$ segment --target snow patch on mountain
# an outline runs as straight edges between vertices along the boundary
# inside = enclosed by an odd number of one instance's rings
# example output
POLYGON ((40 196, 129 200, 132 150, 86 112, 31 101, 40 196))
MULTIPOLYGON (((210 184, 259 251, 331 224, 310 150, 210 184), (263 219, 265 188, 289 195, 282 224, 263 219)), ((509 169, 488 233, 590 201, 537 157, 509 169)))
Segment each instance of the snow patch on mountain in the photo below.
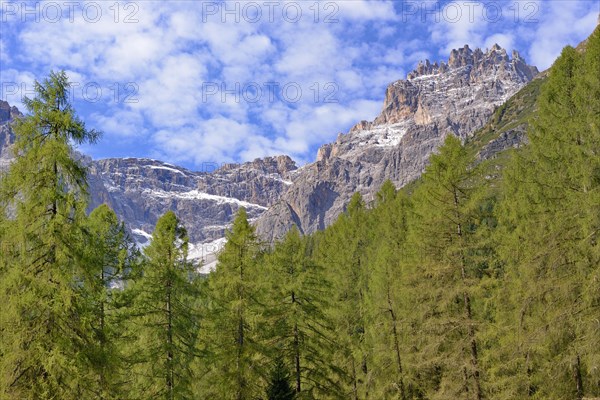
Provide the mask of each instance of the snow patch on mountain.
POLYGON ((264 210, 268 208, 257 204, 251 203, 234 198, 209 194, 207 193, 196 190, 185 192, 170 192, 154 189, 144 189, 141 194, 158 198, 189 200, 202 200, 213 201, 220 204, 225 203, 237 204, 239 206, 247 208, 254 208, 264 210))
POLYGON ((141 229, 132 229, 131 231, 134 237, 135 242, 138 248, 142 249, 149 245, 149 244, 152 239, 152 235, 148 233, 141 229))
POLYGON ((163 166, 158 166, 152 165, 148 167, 155 170, 159 169, 160 170, 165 170, 183 175, 184 176, 186 176, 186 174, 181 171, 174 168, 163 166))
POLYGON ((216 240, 205 243, 193 244, 189 245, 188 259, 201 263, 200 267, 198 268, 198 272, 202 274, 207 274, 211 272, 216 268, 218 255, 228 240, 225 238, 221 238, 216 240))

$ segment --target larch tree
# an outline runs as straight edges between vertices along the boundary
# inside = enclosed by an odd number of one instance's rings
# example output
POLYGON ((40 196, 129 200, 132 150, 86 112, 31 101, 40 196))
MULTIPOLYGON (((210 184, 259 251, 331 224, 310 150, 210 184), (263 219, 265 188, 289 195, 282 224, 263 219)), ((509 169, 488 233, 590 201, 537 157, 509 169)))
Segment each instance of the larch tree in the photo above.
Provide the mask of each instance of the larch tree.
POLYGON ((95 372, 95 387, 93 384, 87 389, 93 391, 95 399, 109 399, 121 396, 124 384, 122 346, 128 345, 120 340, 124 332, 120 312, 127 304, 122 301, 122 289, 126 283, 128 277, 138 264, 139 252, 130 238, 123 223, 119 221, 115 213, 105 203, 92 211, 84 226, 86 232, 85 255, 85 269, 83 273, 83 294, 87 323, 92 334, 91 342, 85 347, 95 372))
POLYGON ((368 289, 368 268, 365 251, 370 240, 368 233, 368 223, 366 206, 360 194, 356 193, 351 199, 344 214, 322 235, 317 252, 317 260, 325 269, 332 286, 331 297, 326 315, 336 331, 335 346, 331 347, 333 365, 336 369, 337 383, 345 398, 356 399, 368 396, 370 385, 367 344, 365 339, 366 319, 366 297, 368 289))
POLYGON ((247 400, 264 394, 265 384, 268 372, 266 371, 264 351, 261 347, 259 328, 262 320, 260 301, 259 269, 260 246, 253 228, 248 221, 246 209, 240 208, 230 231, 226 233, 227 242, 219 254, 216 269, 210 275, 208 284, 209 296, 208 311, 209 319, 203 339, 209 347, 211 366, 207 372, 205 378, 207 384, 206 395, 224 399, 247 400))
POLYGON ((588 41, 589 53, 585 56, 572 47, 566 47, 551 69, 538 101, 538 112, 529 133, 530 145, 515 154, 504 178, 505 193, 501 221, 507 232, 506 239, 507 285, 520 289, 512 304, 520 358, 520 375, 527 378, 523 385, 513 390, 529 396, 556 399, 569 397, 578 399, 599 393, 597 373, 599 359, 589 350, 600 342, 596 323, 592 322, 597 314, 598 285, 593 283, 598 275, 598 209, 599 172, 598 152, 600 148, 598 101, 590 98, 598 89, 597 77, 599 36, 597 31, 588 41))
POLYGON ((322 268, 308 256, 306 239, 301 237, 299 231, 294 227, 281 242, 277 243, 273 251, 266 259, 263 280, 269 283, 264 302, 266 309, 265 314, 269 328, 266 337, 268 347, 274 350, 271 357, 276 365, 279 358, 292 373, 294 391, 297 399, 314 398, 331 393, 334 386, 329 377, 330 371, 324 349, 332 346, 332 330, 324 312, 327 306, 327 298, 330 288, 322 268))
POLYGON ((482 180, 478 179, 477 170, 472 168, 472 159, 458 138, 449 135, 437 154, 432 155, 421 185, 414 194, 415 214, 411 244, 417 252, 415 259, 419 288, 417 301, 420 318, 420 331, 425 343, 420 346, 424 370, 433 383, 427 385, 427 396, 434 398, 474 398, 479 400, 484 398, 483 376, 480 364, 480 346, 478 336, 480 317, 476 314, 477 290, 486 267, 485 263, 480 263, 476 255, 478 251, 477 237, 479 202, 478 194, 482 180))
POLYGON ((12 209, 15 215, 5 222, 1 240, 2 244, 3 271, 0 286, 0 301, 3 306, 0 324, 0 397, 24 399, 77 399, 85 397, 90 368, 83 349, 88 345, 90 333, 86 330, 79 311, 82 306, 81 296, 83 231, 81 227, 85 217, 87 184, 85 168, 74 155, 72 144, 94 143, 100 137, 98 132, 86 129, 85 124, 78 118, 69 101, 69 82, 65 72, 52 73, 41 83, 35 82, 35 98, 24 98, 24 104, 29 114, 15 122, 14 161, 0 183, 1 210, 12 209))
POLYGON ((368 321, 366 333, 368 345, 371 350, 371 357, 373 388, 373 395, 377 398, 409 399, 413 397, 412 386, 408 378, 406 357, 411 346, 407 339, 410 335, 410 310, 412 305, 409 297, 410 293, 406 245, 408 217, 410 213, 410 204, 407 196, 401 192, 397 192, 391 181, 386 181, 377 194, 376 207, 373 211, 373 244, 366 250, 369 260, 369 289, 367 297, 367 306, 368 321))
POLYGON ((137 338, 132 359, 133 380, 129 397, 138 399, 161 398, 170 400, 197 398, 198 394, 191 391, 194 377, 192 363, 199 354, 197 340, 200 329, 200 317, 196 299, 198 295, 199 276, 193 263, 188 260, 188 239, 186 230, 173 212, 169 211, 158 220, 151 242, 145 250, 146 261, 139 280, 134 285, 135 297, 132 313, 133 318, 130 327, 137 338))
POLYGON ((574 94, 575 102, 582 120, 583 144, 587 149, 584 154, 585 171, 583 175, 582 193, 579 202, 584 210, 580 220, 582 235, 581 245, 583 249, 583 256, 587 264, 584 268, 584 276, 582 293, 584 314, 579 323, 580 328, 579 337, 583 339, 578 344, 581 350, 584 371, 582 378, 584 396, 593 397, 600 397, 600 352, 596 351, 600 342, 600 330, 596 316, 600 314, 600 73, 600 27, 598 26, 588 40, 582 64, 582 73, 578 80, 574 94))

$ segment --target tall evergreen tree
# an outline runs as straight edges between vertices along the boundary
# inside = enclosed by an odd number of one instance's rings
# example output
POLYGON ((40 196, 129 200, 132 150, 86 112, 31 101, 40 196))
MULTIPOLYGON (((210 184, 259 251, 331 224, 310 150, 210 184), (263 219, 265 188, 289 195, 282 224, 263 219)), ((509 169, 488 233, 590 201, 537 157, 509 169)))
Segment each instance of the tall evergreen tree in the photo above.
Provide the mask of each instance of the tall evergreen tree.
POLYGON ((480 346, 477 332, 480 318, 476 313, 477 289, 487 266, 479 262, 476 256, 479 250, 477 238, 479 202, 478 193, 482 180, 478 178, 477 170, 472 168, 472 159, 456 137, 449 135, 437 154, 432 155, 421 184, 414 196, 416 217, 411 245, 417 250, 418 282, 421 288, 418 302, 422 305, 419 309, 421 324, 420 328, 425 339, 421 349, 424 366, 433 380, 433 384, 426 388, 428 397, 437 398, 471 398, 482 399, 484 395, 480 357, 480 346))
POLYGON ((584 257, 587 261, 582 291, 584 315, 579 324, 581 328, 579 335, 581 339, 579 344, 583 361, 584 371, 582 379, 584 387, 584 396, 593 397, 600 397, 600 352, 595 350, 600 342, 600 332, 595 316, 600 315, 600 156, 600 74, 596 73, 600 70, 600 26, 598 26, 588 40, 584 58, 582 62, 582 73, 577 83, 575 94, 577 107, 582 116, 582 129, 584 133, 585 156, 586 171, 584 175, 583 193, 581 201, 584 212, 581 219, 581 223, 583 234, 584 257))
POLYGON ((85 125, 76 115, 69 102, 69 83, 65 72, 52 73, 41 83, 35 82, 35 98, 23 100, 29 115, 16 121, 14 128, 15 138, 14 152, 16 157, 7 174, 2 177, 0 195, 1 208, 12 207, 16 216, 7 223, 2 235, 4 270, 0 284, 0 302, 3 306, 0 330, 0 385, 1 397, 19 399, 77 399, 87 396, 86 390, 90 367, 82 352, 90 339, 77 308, 81 307, 80 284, 82 277, 82 257, 80 244, 83 240, 81 225, 85 216, 86 200, 86 169, 74 158, 71 144, 94 143, 99 136, 98 132, 86 129, 85 125))
POLYGON ((335 386, 329 377, 330 372, 324 349, 331 346, 332 341, 330 324, 324 314, 327 304, 327 298, 330 288, 322 268, 309 258, 306 247, 306 241, 300 235, 297 228, 293 228, 276 247, 267 259, 264 277, 269 286, 265 292, 266 298, 264 302, 266 309, 265 316, 271 329, 266 330, 269 347, 275 349, 275 365, 283 355, 282 361, 291 370, 297 398, 317 398, 321 395, 335 393, 335 386))
POLYGON ((369 282, 369 289, 367 297, 367 343, 372 352, 371 357, 373 388, 374 398, 410 399, 416 394, 411 392, 412 385, 407 377, 406 356, 410 347, 409 336, 411 302, 409 298, 410 292, 406 245, 410 207, 409 200, 403 192, 397 193, 391 181, 386 181, 377 194, 377 202, 372 217, 374 219, 372 233, 374 240, 371 246, 364 250, 368 253, 370 267, 369 282))
POLYGON ((518 330, 517 340, 520 362, 515 365, 516 373, 527 378, 521 386, 511 389, 518 394, 548 398, 582 398, 587 395, 598 393, 598 380, 593 378, 594 367, 598 368, 598 357, 589 357, 590 344, 600 340, 597 329, 590 323, 597 311, 598 286, 589 284, 598 273, 599 258, 597 249, 599 166, 598 102, 586 100, 597 84, 598 33, 589 38, 590 58, 585 58, 573 48, 567 47, 552 67, 548 81, 543 87, 539 102, 539 110, 529 133, 530 145, 516 153, 504 179, 505 196, 501 218, 506 234, 504 255, 507 263, 507 286, 520 289, 511 304, 516 325, 506 327, 518 330))
POLYGON ((93 391, 95 398, 102 399, 116 398, 121 396, 123 384, 122 370, 124 366, 120 346, 128 345, 120 341, 123 328, 119 310, 127 304, 122 304, 121 288, 138 262, 139 254, 133 241, 129 238, 123 223, 119 222, 117 215, 104 203, 93 211, 84 225, 87 233, 85 251, 85 270, 83 274, 83 289, 84 309, 92 336, 91 341, 85 348, 96 372, 95 387, 91 385, 88 389, 93 391))
POLYGON ((240 208, 230 231, 226 233, 227 242, 219 254, 216 270, 209 276, 209 310, 210 320, 207 324, 205 341, 210 344, 211 361, 212 365, 205 378, 207 384, 206 395, 219 398, 241 400, 252 399, 264 394, 266 374, 264 363, 264 351, 259 340, 260 334, 258 330, 261 320, 261 306, 259 308, 260 288, 258 281, 258 258, 260 254, 259 243, 253 228, 248 221, 245 209, 240 208))
POLYGON ((131 328, 137 336, 132 371, 134 375, 130 398, 146 399, 150 398, 179 399, 194 399, 199 395, 191 392, 193 376, 192 362, 197 355, 197 340, 200 319, 195 300, 198 295, 198 275, 193 264, 187 260, 188 246, 187 232, 173 212, 169 211, 158 220, 151 242, 145 250, 147 259, 141 277, 134 287, 136 296, 133 313, 134 317, 131 328))
POLYGON ((332 298, 327 316, 337 331, 336 347, 331 349, 334 357, 333 362, 338 370, 339 382, 344 397, 354 399, 367 397, 370 385, 369 378, 368 351, 365 339, 366 319, 366 296, 368 289, 368 268, 365 251, 369 243, 366 206, 360 194, 356 193, 350 200, 346 212, 329 228, 320 241, 317 260, 326 270, 332 285, 332 298))

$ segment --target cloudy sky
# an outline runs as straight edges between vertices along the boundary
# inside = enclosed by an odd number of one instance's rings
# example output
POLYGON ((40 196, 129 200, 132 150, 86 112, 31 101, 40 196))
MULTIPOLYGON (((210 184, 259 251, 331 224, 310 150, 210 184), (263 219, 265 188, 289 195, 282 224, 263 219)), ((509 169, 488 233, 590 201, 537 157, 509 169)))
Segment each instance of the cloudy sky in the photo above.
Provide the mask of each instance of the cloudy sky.
POLYGON ((447 60, 450 49, 467 45, 486 49, 497 43, 509 50, 515 49, 540 70, 548 68, 566 44, 576 45, 594 30, 600 9, 598 0, 446 1, 280 1, 276 0, 240 1, 57 1, 29 2, 0 0, 0 98, 18 106, 23 95, 30 95, 34 79, 41 80, 51 70, 66 70, 73 84, 72 101, 87 125, 104 131, 101 143, 81 149, 95 158, 131 156, 156 158, 197 170, 217 162, 241 162, 268 155, 289 154, 300 163, 313 161, 318 146, 331 141, 359 120, 371 120, 379 113, 387 84, 406 76, 420 60, 447 60))

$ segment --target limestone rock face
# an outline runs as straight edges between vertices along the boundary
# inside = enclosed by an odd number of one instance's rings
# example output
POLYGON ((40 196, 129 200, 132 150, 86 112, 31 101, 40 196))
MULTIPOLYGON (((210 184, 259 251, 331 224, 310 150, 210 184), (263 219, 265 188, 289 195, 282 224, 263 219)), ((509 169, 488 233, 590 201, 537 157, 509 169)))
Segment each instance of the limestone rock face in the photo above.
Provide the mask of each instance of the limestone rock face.
POLYGON ((126 158, 117 158, 92 161, 90 165, 90 191, 92 195, 91 208, 106 202, 121 217, 138 237, 140 244, 151 234, 158 217, 172 209, 185 224, 192 243, 198 243, 212 241, 223 237, 226 229, 232 221, 238 209, 242 206, 246 208, 251 219, 255 219, 277 201, 292 183, 289 179, 290 173, 296 169, 295 163, 287 156, 265 158, 242 164, 229 164, 210 172, 196 172, 152 159, 126 158))
POLYGON ((14 139, 10 124, 12 120, 22 115, 17 108, 2 100, 0 100, 0 172, 6 169, 13 157, 11 149, 11 145, 14 139))
POLYGON ((8 121, 18 117, 22 115, 18 109, 14 106, 11 107, 8 102, 1 100, 0 101, 0 124, 3 124, 8 121))
MULTIPOLYGON (((81 154, 75 154, 89 169, 90 210, 104 203, 108 204, 125 223, 141 246, 146 245, 159 216, 172 209, 184 223, 189 233, 192 248, 206 254, 192 254, 198 258, 213 254, 218 248, 202 247, 197 244, 216 242, 221 244, 227 228, 232 221, 239 207, 245 206, 251 219, 255 219, 270 206, 276 203, 292 183, 289 176, 297 169, 295 162, 288 156, 269 157, 242 164, 215 165, 212 171, 196 172, 152 159, 128 158, 118 158, 95 160, 81 154)), ((7 169, 13 158, 11 149, 14 138, 10 123, 17 117, 22 115, 15 107, 11 107, 5 102, 0 101, 0 171, 7 169)))
MULTIPOLYGON (((423 171, 431 154, 440 146, 446 136, 451 134, 465 140, 484 125, 497 107, 503 103, 537 75, 538 69, 528 65, 518 52, 513 52, 511 57, 497 44, 487 51, 472 50, 467 46, 452 51, 447 62, 433 63, 429 61, 421 62, 406 78, 388 85, 381 114, 372 122, 360 121, 347 134, 338 136, 337 140, 320 148, 315 162, 302 167, 292 174, 293 183, 280 201, 259 217, 256 224, 259 234, 267 241, 278 239, 293 225, 297 225, 302 232, 309 233, 322 229, 335 220, 344 209, 352 194, 359 191, 368 203, 384 181, 389 178, 399 188, 418 177, 423 171)), ((492 156, 496 148, 502 148, 512 144, 497 142, 485 148, 482 156, 492 156)))

